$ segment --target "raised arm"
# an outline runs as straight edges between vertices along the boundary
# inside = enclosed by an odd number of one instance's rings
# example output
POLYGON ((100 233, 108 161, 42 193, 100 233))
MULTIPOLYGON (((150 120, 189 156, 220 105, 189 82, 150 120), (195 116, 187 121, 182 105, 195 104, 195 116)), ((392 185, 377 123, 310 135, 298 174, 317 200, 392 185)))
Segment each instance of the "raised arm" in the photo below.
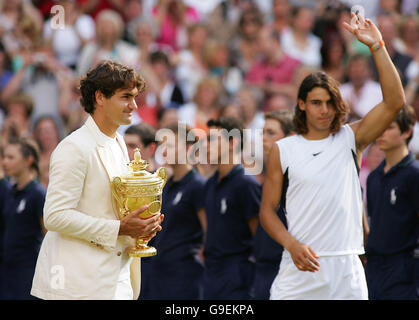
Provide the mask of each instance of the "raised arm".
POLYGON ((372 142, 380 136, 391 123, 402 108, 406 102, 403 87, 398 73, 382 41, 382 36, 380 32, 373 22, 369 19, 364 20, 362 16, 359 16, 359 21, 352 12, 351 19, 357 23, 349 25, 345 21, 344 26, 347 30, 355 35, 359 41, 371 48, 374 61, 377 67, 383 97, 383 101, 377 105, 362 119, 351 124, 351 128, 354 130, 358 155, 372 142))
POLYGON ((283 180, 283 176, 280 158, 280 154, 278 146, 275 143, 269 156, 266 175, 264 182, 260 211, 260 222, 262 226, 269 235, 273 239, 282 245, 290 253, 294 263, 300 271, 307 271, 314 272, 318 270, 319 264, 317 260, 317 256, 311 248, 295 239, 287 230, 279 218, 276 213, 281 197, 283 180))

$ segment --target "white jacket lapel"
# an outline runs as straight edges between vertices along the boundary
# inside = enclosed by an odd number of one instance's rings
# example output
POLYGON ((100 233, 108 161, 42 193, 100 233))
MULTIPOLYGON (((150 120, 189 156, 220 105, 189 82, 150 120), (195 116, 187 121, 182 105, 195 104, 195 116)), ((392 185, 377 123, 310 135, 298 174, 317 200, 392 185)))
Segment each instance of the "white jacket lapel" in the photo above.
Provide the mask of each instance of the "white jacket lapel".
MULTIPOLYGON (((85 123, 89 130, 92 134, 97 144, 97 148, 98 156, 101 162, 107 173, 110 182, 115 176, 119 175, 119 171, 115 167, 114 161, 115 161, 111 151, 109 148, 106 148, 107 142, 106 136, 105 138, 91 116, 89 116, 85 123)), ((117 136, 117 139, 120 144, 122 143, 119 140, 123 139, 117 136)), ((127 153, 125 143, 124 146, 125 146, 124 155, 127 153)))
POLYGON ((108 175, 109 181, 111 181, 114 177, 118 176, 119 172, 115 169, 114 160, 113 156, 110 149, 103 146, 97 146, 97 150, 99 158, 108 175))
POLYGON ((126 144, 123 137, 117 132, 116 131, 116 136, 117 142, 118 142, 120 146, 123 151, 124 157, 125 158, 125 162, 128 164, 130 161, 127 149, 126 144))

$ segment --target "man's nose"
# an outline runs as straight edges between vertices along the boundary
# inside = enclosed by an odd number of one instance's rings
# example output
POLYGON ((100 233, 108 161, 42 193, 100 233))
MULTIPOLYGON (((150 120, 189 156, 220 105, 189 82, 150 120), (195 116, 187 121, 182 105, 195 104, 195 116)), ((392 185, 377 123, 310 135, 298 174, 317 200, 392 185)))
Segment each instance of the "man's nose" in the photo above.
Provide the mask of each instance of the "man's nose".
POLYGON ((325 102, 321 104, 321 111, 323 114, 328 113, 328 104, 325 102))
POLYGON ((134 110, 138 109, 138 107, 136 103, 135 99, 132 99, 132 100, 129 105, 130 108, 134 110))

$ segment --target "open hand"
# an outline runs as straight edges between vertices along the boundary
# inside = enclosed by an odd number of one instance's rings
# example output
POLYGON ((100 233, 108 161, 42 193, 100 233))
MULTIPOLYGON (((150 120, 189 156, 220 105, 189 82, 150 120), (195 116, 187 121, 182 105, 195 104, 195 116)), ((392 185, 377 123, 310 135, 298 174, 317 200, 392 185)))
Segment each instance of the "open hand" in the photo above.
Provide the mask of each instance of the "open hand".
POLYGON ((351 13, 351 25, 344 21, 343 24, 344 28, 356 36, 359 41, 370 47, 374 44, 382 40, 382 36, 381 33, 374 23, 369 19, 365 19, 360 15, 356 16, 355 13, 351 13))
POLYGON ((307 245, 301 243, 296 240, 289 248, 290 253, 294 263, 298 269, 298 270, 302 271, 306 271, 313 272, 318 271, 320 265, 317 260, 318 256, 315 253, 312 248, 307 245))

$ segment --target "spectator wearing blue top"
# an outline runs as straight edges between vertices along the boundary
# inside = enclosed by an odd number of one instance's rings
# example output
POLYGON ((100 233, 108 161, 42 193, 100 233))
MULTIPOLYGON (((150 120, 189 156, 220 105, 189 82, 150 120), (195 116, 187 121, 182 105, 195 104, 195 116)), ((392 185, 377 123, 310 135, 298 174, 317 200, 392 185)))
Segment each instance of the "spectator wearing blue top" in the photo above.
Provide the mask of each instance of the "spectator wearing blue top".
POLYGON ((163 155, 174 172, 163 189, 161 210, 165 216, 162 226, 162 231, 155 237, 154 245, 157 249, 158 254, 153 259, 151 265, 151 299, 192 300, 202 299, 202 285, 203 263, 200 253, 202 254, 204 229, 206 222, 204 208, 204 192, 205 178, 198 173, 188 161, 192 146, 196 142, 196 138, 191 128, 181 123, 175 123, 167 128, 171 133, 171 139, 166 139, 163 155))
POLYGON ((408 145, 413 133, 412 129, 415 122, 415 114, 412 106, 406 106, 397 116, 388 128, 377 140, 378 147, 385 152, 385 159, 367 178, 367 210, 370 217, 370 232, 367 239, 366 248, 367 258, 366 273, 369 295, 369 299, 375 300, 382 299, 390 300, 399 299, 418 299, 417 291, 418 267, 419 260, 413 256, 419 233, 419 163, 408 149, 408 145))
MULTIPOLYGON (((279 267, 282 257, 283 247, 269 236, 259 222, 255 237, 254 255, 256 259, 253 289, 253 298, 259 300, 269 300, 271 284, 278 273, 279 267)), ((273 111, 265 114, 265 122, 263 130, 263 140, 264 162, 268 159, 269 154, 276 141, 292 134, 294 130, 293 121, 293 116, 291 112, 283 110, 284 111, 273 111)), ((277 213, 283 224, 286 226, 286 217, 281 205, 278 208, 277 213)), ((266 163, 263 164, 265 168, 266 163)))
POLYGON ((5 198, 2 210, 5 227, 3 237, 3 255, 2 268, 3 275, 2 298, 9 300, 18 300, 35 299, 30 293, 36 262, 44 233, 42 218, 46 191, 36 178, 39 173, 39 152, 36 144, 30 140, 19 138, 10 142, 5 146, 3 164, 5 174, 15 182, 5 198))
POLYGON ((210 163, 216 164, 217 170, 208 180, 205 186, 205 209, 207 217, 207 231, 204 249, 205 265, 203 281, 204 299, 229 300, 250 299, 251 286, 253 282, 254 270, 254 262, 252 261, 253 237, 256 232, 261 194, 260 185, 254 176, 246 175, 243 166, 237 163, 242 149, 243 125, 239 120, 221 116, 218 120, 210 120, 207 124, 209 129, 207 154, 210 163))

